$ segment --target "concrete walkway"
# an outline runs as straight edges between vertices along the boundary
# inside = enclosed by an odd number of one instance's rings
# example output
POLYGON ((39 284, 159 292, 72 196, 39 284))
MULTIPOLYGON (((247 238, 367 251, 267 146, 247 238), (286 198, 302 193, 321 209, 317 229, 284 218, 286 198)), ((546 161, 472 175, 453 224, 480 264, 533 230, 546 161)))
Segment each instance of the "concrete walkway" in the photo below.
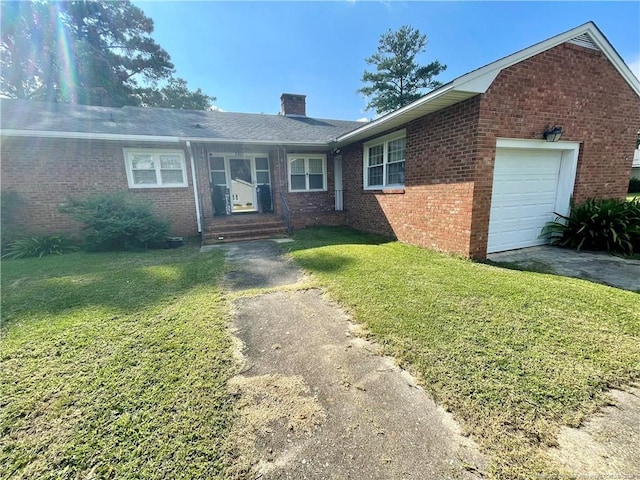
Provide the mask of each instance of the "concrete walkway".
POLYGON ((625 259, 600 252, 586 252, 547 246, 540 246, 487 255, 488 260, 499 263, 504 262, 516 265, 525 269, 532 269, 546 271, 559 275, 580 278, 632 291, 640 291, 640 260, 625 259))
POLYGON ((233 244, 217 247, 224 249, 232 268, 226 278, 228 289, 235 298, 235 332, 241 343, 243 372, 231 382, 243 411, 233 433, 238 460, 235 473, 238 478, 267 479, 475 479, 487 465, 474 442, 462 435, 459 427, 449 414, 437 406, 409 374, 397 366, 390 358, 381 356, 376 345, 358 336, 357 328, 337 305, 325 298, 320 290, 305 288, 303 274, 292 262, 281 255, 280 250, 272 241, 233 244), (270 288, 268 293, 249 289, 270 288))

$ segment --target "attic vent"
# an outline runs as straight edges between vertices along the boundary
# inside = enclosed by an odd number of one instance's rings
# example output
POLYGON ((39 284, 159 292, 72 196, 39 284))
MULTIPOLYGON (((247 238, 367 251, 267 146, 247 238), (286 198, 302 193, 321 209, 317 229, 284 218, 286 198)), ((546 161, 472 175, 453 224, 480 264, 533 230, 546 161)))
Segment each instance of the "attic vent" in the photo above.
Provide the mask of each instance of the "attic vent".
POLYGON ((580 46, 600 51, 600 49, 588 33, 585 33, 572 39, 567 42, 573 44, 580 46))

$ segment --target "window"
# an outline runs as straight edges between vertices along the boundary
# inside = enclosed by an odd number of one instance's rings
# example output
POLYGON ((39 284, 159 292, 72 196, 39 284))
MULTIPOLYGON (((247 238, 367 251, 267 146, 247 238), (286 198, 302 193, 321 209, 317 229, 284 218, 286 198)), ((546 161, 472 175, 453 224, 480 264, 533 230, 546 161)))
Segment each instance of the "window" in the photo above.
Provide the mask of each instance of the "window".
POLYGON ((210 178, 211 184, 216 185, 226 186, 227 184, 225 165, 225 161, 224 157, 217 157, 210 154, 209 159, 210 174, 210 178))
POLYGON ((326 172, 326 156, 317 154, 305 155, 291 154, 287 156, 289 164, 289 189, 291 192, 308 191, 327 191, 326 172))
POLYGON ((126 149, 124 149, 124 154, 128 183, 130 188, 151 188, 174 187, 187 187, 186 168, 184 152, 177 150, 126 149))
POLYGON ((404 130, 371 141, 364 144, 364 167, 363 176, 365 189, 379 189, 389 187, 399 187, 404 186, 405 178, 406 133, 404 130))

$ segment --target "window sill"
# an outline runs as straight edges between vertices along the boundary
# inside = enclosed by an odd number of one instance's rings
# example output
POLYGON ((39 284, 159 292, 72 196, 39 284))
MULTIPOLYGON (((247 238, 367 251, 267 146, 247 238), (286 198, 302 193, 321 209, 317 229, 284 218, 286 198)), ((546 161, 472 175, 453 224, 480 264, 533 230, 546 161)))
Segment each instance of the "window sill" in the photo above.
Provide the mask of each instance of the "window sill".
POLYGON ((391 188, 378 188, 380 189, 369 188, 363 189, 364 193, 381 194, 387 195, 388 194, 404 194, 405 192, 405 188, 403 187, 393 187, 391 188))

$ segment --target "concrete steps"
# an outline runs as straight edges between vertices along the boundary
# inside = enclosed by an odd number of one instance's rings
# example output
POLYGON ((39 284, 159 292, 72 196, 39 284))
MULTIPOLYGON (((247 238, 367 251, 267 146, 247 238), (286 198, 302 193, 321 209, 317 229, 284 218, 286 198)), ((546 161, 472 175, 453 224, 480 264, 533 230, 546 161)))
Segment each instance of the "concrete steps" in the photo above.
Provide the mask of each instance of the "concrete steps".
POLYGON ((285 224, 280 217, 272 214, 255 214, 253 215, 241 215, 225 217, 217 217, 206 220, 202 237, 202 244, 206 245, 242 241, 259 240, 273 238, 286 237, 288 233, 287 228, 285 224))

